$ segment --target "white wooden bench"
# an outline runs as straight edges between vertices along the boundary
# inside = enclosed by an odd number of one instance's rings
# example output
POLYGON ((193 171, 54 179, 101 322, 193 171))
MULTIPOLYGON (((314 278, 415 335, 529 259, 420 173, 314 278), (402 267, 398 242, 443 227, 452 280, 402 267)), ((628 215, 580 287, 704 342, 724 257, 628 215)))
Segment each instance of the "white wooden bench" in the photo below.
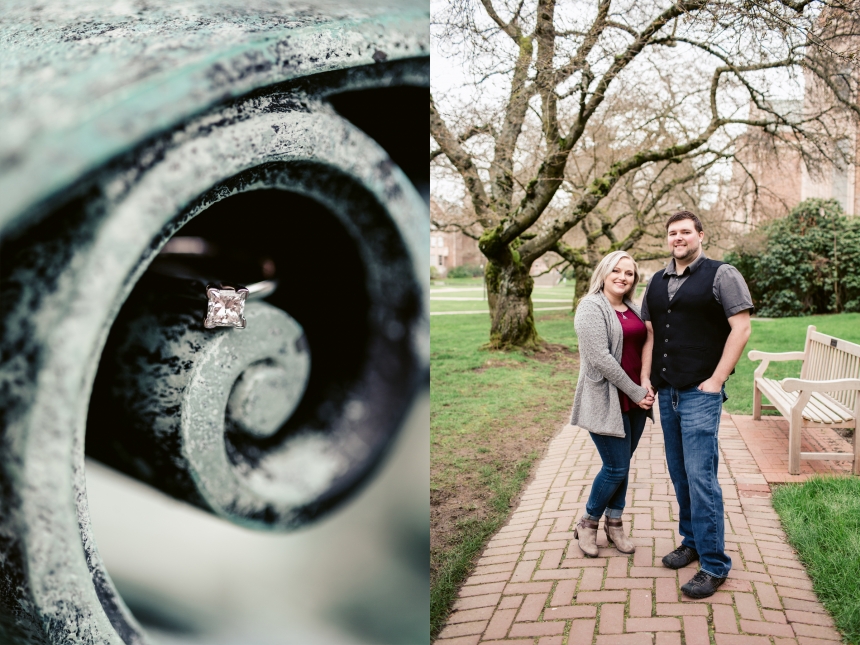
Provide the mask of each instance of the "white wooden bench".
POLYGON ((860 433, 857 429, 857 420, 860 416, 860 346, 816 331, 815 325, 808 328, 804 352, 769 353, 753 350, 748 353, 749 359, 763 361, 754 372, 753 419, 760 420, 762 409, 776 410, 789 420, 789 474, 800 474, 800 460, 853 460, 853 474, 860 474, 860 433), (854 428, 853 453, 800 452, 802 428, 854 428), (765 377, 764 373, 771 361, 788 361, 803 360, 800 378, 789 378, 779 381, 765 377), (770 401, 771 405, 762 405, 762 394, 770 401))

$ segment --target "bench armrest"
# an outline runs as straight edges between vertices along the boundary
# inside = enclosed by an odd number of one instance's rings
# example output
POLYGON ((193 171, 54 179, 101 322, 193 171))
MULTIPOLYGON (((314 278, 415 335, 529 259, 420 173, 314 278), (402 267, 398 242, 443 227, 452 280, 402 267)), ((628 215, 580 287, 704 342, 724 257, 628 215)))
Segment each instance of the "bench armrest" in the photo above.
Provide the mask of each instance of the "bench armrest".
POLYGON ((848 390, 856 390, 860 391, 860 379, 840 379, 817 381, 793 378, 789 378, 782 381, 782 387, 787 392, 799 391, 810 392, 826 392, 848 390))
POLYGON ((777 353, 764 352, 757 350, 751 350, 748 354, 748 358, 754 361, 766 359, 770 361, 778 361, 801 360, 805 359, 805 352, 800 351, 777 353))
POLYGON ((756 350, 751 350, 748 354, 748 358, 754 361, 761 360, 762 362, 756 369, 754 373, 754 378, 761 378, 769 365, 770 361, 780 361, 801 360, 805 359, 805 351, 784 352, 780 353, 764 352, 756 350))

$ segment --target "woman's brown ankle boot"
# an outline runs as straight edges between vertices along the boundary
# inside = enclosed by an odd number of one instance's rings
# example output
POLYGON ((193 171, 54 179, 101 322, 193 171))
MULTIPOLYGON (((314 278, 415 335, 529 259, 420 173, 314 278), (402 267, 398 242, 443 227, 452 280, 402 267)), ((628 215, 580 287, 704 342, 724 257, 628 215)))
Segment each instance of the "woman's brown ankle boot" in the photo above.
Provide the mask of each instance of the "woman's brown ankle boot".
POLYGON ((613 543, 618 551, 625 554, 631 554, 635 552, 635 546, 625 532, 621 518, 613 519, 609 518, 605 518, 604 523, 604 528, 608 541, 613 543))
POLYGON ((587 557, 596 557, 598 554, 598 548, 596 544, 596 538, 598 526, 598 521, 594 521, 583 517, 574 528, 574 537, 578 539, 578 543, 580 548, 587 557))

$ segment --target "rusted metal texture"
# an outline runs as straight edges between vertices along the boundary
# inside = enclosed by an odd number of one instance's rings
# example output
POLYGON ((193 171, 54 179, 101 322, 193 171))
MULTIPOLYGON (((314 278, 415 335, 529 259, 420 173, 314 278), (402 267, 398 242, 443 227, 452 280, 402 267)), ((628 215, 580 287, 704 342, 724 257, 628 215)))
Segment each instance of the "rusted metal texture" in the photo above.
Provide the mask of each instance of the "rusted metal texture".
POLYGON ((335 111, 329 98, 354 90, 428 85, 428 12, 425 4, 350 2, 4 2, 0 9, 0 349, 0 643, 150 643, 149 639, 118 596, 99 556, 87 509, 84 450, 119 469, 228 520, 269 529, 291 528, 316 517, 346 499, 373 472, 427 374, 429 343, 425 277, 429 248, 426 204, 382 147, 335 111), (147 268, 164 243, 179 231, 264 250, 282 271, 280 288, 266 302, 248 303, 248 329, 203 330, 205 295, 198 306, 149 287, 147 268), (339 270, 307 271, 317 248, 337 254, 339 270), (335 302, 319 302, 314 293, 324 286, 338 292, 335 302))

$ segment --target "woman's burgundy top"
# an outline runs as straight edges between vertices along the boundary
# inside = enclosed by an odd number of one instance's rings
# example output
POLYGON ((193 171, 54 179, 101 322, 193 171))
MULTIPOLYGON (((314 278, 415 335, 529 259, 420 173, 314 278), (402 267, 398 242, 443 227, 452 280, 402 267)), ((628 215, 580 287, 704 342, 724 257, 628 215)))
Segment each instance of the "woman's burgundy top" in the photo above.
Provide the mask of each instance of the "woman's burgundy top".
MULTIPOLYGON (((616 312, 623 331, 623 342, 621 366, 624 371, 637 385, 641 384, 640 379, 642 364, 642 349, 647 336, 646 326, 635 314, 631 308, 624 312, 616 312)), ((638 408, 638 403, 631 400, 626 394, 618 390, 622 413, 638 408)))

